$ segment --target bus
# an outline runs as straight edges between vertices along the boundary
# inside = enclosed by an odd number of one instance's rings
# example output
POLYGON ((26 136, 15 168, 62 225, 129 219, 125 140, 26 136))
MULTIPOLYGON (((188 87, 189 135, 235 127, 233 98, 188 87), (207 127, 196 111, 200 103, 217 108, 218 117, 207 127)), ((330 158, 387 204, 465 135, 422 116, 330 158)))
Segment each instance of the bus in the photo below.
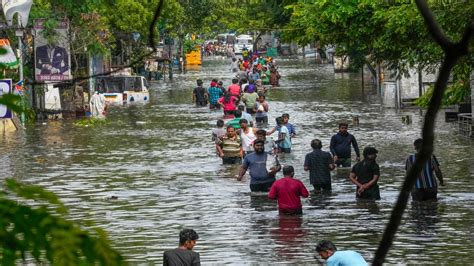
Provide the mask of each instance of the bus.
POLYGON ((96 78, 95 88, 99 93, 104 95, 107 102, 111 103, 120 104, 125 104, 135 102, 148 102, 149 100, 148 84, 145 78, 141 76, 100 76, 96 78))
POLYGON ((252 36, 248 35, 238 35, 236 38, 236 40, 234 48, 235 50, 235 54, 242 54, 242 51, 244 47, 247 48, 248 51, 252 51, 253 47, 253 40, 252 36))

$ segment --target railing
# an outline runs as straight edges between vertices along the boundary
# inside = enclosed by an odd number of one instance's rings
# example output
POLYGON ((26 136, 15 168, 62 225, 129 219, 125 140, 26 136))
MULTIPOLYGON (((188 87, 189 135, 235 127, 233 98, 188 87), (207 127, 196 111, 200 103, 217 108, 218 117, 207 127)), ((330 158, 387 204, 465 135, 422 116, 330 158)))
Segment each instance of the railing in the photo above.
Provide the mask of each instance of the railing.
POLYGON ((461 113, 459 114, 458 115, 458 125, 460 134, 467 137, 474 138, 474 123, 473 114, 471 113, 461 113))

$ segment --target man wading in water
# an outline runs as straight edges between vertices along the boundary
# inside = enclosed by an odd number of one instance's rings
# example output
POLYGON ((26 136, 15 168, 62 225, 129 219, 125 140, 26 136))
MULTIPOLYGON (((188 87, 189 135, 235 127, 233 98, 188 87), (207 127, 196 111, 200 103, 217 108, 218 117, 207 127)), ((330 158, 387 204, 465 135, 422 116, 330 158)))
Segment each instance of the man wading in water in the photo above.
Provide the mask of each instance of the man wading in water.
POLYGON ((258 99, 254 107, 254 111, 256 114, 256 123, 261 125, 262 124, 268 124, 268 114, 269 108, 268 104, 265 100, 265 95, 261 94, 258 99))
POLYGON ((380 176, 380 172, 379 167, 375 160, 378 152, 375 148, 371 147, 366 147, 363 152, 364 160, 360 162, 353 166, 352 170, 349 176, 350 181, 357 186, 356 197, 358 198, 365 199, 380 200, 380 194, 379 187, 377 183, 380 176))
POLYGON ((332 190, 331 181, 331 176, 330 171, 335 170, 335 165, 331 156, 329 152, 322 151, 322 143, 319 139, 315 139, 311 141, 311 146, 313 150, 311 153, 306 154, 304 164, 304 170, 310 172, 310 182, 313 186, 316 193, 326 192, 330 192, 332 190))
POLYGON ((294 179, 294 170, 293 166, 288 165, 283 167, 283 173, 284 177, 274 182, 268 195, 269 199, 278 200, 278 206, 280 214, 294 215, 299 215, 303 214, 302 210, 302 206, 300 197, 307 198, 309 195, 309 193, 304 185, 300 180, 294 179))
POLYGON ((223 138, 218 140, 216 144, 216 148, 218 152, 219 157, 221 157, 224 164, 240 164, 243 156, 243 150, 241 145, 241 141, 238 135, 236 135, 236 130, 232 127, 227 127, 227 134, 223 138))
POLYGON ((175 249, 171 250, 165 251, 163 255, 163 265, 166 266, 190 265, 195 266, 200 266, 200 257, 199 253, 192 251, 199 237, 195 231, 191 229, 185 229, 180 232, 179 237, 179 247, 175 249))
POLYGON ((197 86, 193 91, 193 103, 197 104, 196 105, 196 107, 200 107, 207 106, 208 98, 208 94, 205 88, 202 87, 203 83, 203 81, 199 79, 198 81, 197 79, 197 86))
POLYGON ((366 266, 368 265, 364 258, 357 252, 349 250, 343 251, 338 251, 335 245, 331 241, 325 240, 321 240, 316 247, 316 251, 322 259, 326 260, 326 266, 344 266, 348 265, 353 266, 366 266))
POLYGON ((333 156, 334 161, 339 168, 339 166, 346 167, 351 167, 351 143, 353 147, 357 156, 356 161, 358 162, 360 159, 360 154, 357 142, 354 136, 347 132, 348 127, 347 123, 344 122, 339 124, 339 132, 333 136, 332 136, 330 144, 330 150, 333 156))
POLYGON ((245 157, 240 170, 237 180, 241 181, 248 168, 249 169, 251 178, 250 183, 250 188, 252 192, 268 192, 275 181, 275 176, 277 172, 281 170, 281 166, 276 159, 275 165, 271 167, 270 171, 267 170, 267 163, 268 157, 273 157, 264 151, 264 141, 258 139, 254 141, 254 152, 249 154, 245 157))
POLYGON ((241 128, 240 132, 240 136, 242 144, 242 147, 244 151, 245 156, 253 152, 253 142, 257 139, 256 134, 257 130, 256 128, 248 127, 248 121, 245 119, 241 119, 240 122, 240 128, 241 128))
MULTIPOLYGON (((437 159, 435 155, 432 155, 429 161, 425 162, 423 169, 420 173, 417 179, 414 187, 411 193, 413 201, 436 201, 437 199, 438 185, 436 179, 437 177, 441 186, 444 186, 443 176, 441 171, 439 167, 440 166, 437 159)), ((417 156, 421 149, 423 143, 423 139, 418 139, 414 141, 414 146, 416 153, 409 156, 406 160, 406 171, 408 172, 415 162, 417 156)))

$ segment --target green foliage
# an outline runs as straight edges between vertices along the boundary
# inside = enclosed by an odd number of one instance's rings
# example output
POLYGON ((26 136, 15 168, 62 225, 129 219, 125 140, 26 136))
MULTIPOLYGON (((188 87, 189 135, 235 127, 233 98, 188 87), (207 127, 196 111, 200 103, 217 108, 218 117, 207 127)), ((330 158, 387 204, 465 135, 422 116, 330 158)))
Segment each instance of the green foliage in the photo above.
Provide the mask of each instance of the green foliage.
POLYGON ((64 1, 56 0, 42 0, 34 2, 30 14, 30 24, 32 25, 34 20, 39 18, 46 19, 42 35, 51 43, 55 43, 57 36, 55 29, 60 20, 67 19, 69 22, 70 39, 71 47, 74 53, 81 53, 86 51, 92 54, 102 53, 101 54, 107 53, 110 44, 114 39, 110 32, 110 27, 107 21, 107 6, 104 1, 92 0, 64 1))
POLYGON ((183 50, 185 54, 189 53, 193 51, 196 51, 197 49, 196 47, 204 42, 200 39, 191 40, 193 39, 185 39, 183 43, 183 50))
POLYGON ((230 1, 231 3, 227 1, 221 4, 220 8, 216 9, 216 13, 219 18, 220 23, 228 29, 242 33, 252 32, 263 33, 277 30, 281 26, 285 24, 289 21, 291 13, 284 7, 298 2, 295 0, 256 0, 254 1, 230 1))
POLYGON ((18 114, 25 114, 26 118, 33 119, 35 115, 34 111, 30 108, 29 108, 28 104, 25 99, 18 95, 10 94, 5 94, 1 96, 0 97, 0 104, 4 105, 9 109, 18 114))
MULTIPOLYGON (((472 56, 464 58, 453 68, 453 84, 449 85, 448 86, 443 96, 442 105, 445 106, 449 106, 461 103, 468 103, 470 99, 471 90, 469 86, 470 74, 474 69, 472 61, 472 56)), ((428 107, 430 101, 433 93, 433 87, 430 87, 425 94, 421 97, 415 102, 418 106, 423 107, 428 107)))
POLYGON ((108 265, 121 265, 125 263, 120 254, 110 246, 106 233, 100 229, 94 229, 89 232, 82 228, 83 227, 62 217, 67 214, 67 209, 59 200, 55 194, 36 186, 22 184, 13 179, 7 179, 5 188, 0 193, 0 245, 0 264, 5 265, 13 265, 20 260, 32 258, 39 264, 49 263, 60 265, 89 265, 93 264, 108 265), (29 206, 24 203, 17 203, 18 197, 25 199, 35 199, 35 206, 29 206))
MULTIPOLYGON (((360 68, 365 64, 374 65, 380 63, 402 74, 407 74, 410 68, 424 69, 432 72, 442 61, 444 54, 440 47, 434 42, 427 29, 414 1, 405 1, 401 0, 385 1, 361 0, 357 1, 335 0, 322 0, 306 1, 302 0, 285 7, 291 15, 290 21, 284 27, 282 38, 286 41, 295 41, 302 45, 318 43, 322 46, 329 44, 336 45, 338 54, 345 54, 351 56, 351 67, 360 68)), ((474 14, 474 1, 428 1, 437 21, 452 41, 457 42, 472 21, 472 14, 474 14)), ((474 63, 474 55, 471 53, 461 60, 459 66, 454 69, 454 82, 467 81, 464 69, 473 69, 474 63)), ((460 100, 464 94, 462 93, 463 89, 453 89, 452 94, 446 102, 451 102, 455 99, 460 100)))
MULTIPOLYGON (((467 102, 470 96, 470 89, 468 85, 461 82, 458 82, 450 86, 448 86, 443 96, 442 106, 446 107, 454 105, 459 103, 463 103, 467 102)), ((426 93, 415 101, 415 104, 419 106, 424 108, 428 107, 432 96, 434 87, 430 86, 426 93)))
POLYGON ((78 127, 90 127, 103 125, 107 123, 107 121, 106 119, 96 118, 83 118, 85 119, 76 120, 73 124, 78 127))
POLYGON ((115 32, 124 32, 128 33, 137 32, 142 36, 148 36, 148 32, 149 28, 152 18, 154 9, 153 7, 157 5, 158 1, 149 1, 154 4, 147 4, 148 1, 117 0, 113 6, 114 12, 106 11, 110 13, 107 16, 111 26, 115 32))

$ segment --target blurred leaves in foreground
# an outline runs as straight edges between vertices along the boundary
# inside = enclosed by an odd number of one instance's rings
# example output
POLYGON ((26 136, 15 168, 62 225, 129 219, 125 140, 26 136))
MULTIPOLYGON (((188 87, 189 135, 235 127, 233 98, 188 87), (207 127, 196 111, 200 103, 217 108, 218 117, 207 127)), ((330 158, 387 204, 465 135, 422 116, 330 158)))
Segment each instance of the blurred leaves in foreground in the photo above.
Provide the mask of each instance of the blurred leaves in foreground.
POLYGON ((20 114, 25 114, 26 118, 29 119, 33 120, 35 116, 35 112, 31 109, 26 101, 26 99, 21 97, 22 96, 12 94, 8 93, 10 94, 6 94, 0 95, 0 104, 4 105, 9 109, 15 113, 20 114))
POLYGON ((22 184, 13 179, 7 179, 4 186, 0 192, 0 265, 13 265, 22 260, 34 260, 37 264, 70 265, 125 265, 124 258, 112 247, 104 230, 95 227, 92 223, 83 225, 66 219, 68 211, 55 194, 47 191, 37 186, 22 184), (86 230, 85 226, 92 229, 86 230))

